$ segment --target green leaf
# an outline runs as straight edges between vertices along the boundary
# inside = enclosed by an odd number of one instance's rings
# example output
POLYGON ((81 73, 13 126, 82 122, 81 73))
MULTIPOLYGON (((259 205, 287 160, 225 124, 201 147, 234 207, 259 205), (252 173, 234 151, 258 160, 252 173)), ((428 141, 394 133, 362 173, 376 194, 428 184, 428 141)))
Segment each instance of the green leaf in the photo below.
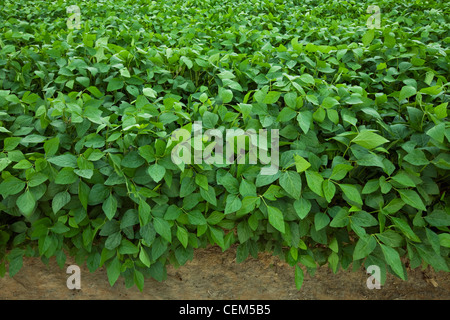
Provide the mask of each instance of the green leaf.
POLYGON ((294 204, 294 208, 296 212, 300 219, 304 219, 308 214, 310 211, 312 206, 310 201, 306 199, 302 198, 299 198, 301 199, 295 201, 294 204))
POLYGON ((300 76, 300 80, 307 84, 314 85, 315 83, 314 77, 309 74, 305 73, 300 76))
POLYGON ((324 196, 328 203, 330 203, 333 198, 335 194, 336 188, 333 182, 332 182, 328 179, 329 180, 324 180, 322 185, 323 189, 323 192, 324 196))
POLYGON ((90 83, 88 82, 90 82, 88 77, 78 77, 77 76, 76 81, 86 88, 89 87, 90 83))
POLYGON ((402 200, 403 199, 395 198, 389 202, 383 209, 384 212, 388 214, 392 214, 399 211, 405 204, 406 203, 402 200))
POLYGON ((362 38, 362 41, 365 47, 369 46, 372 41, 373 41, 375 32, 374 29, 370 29, 366 31, 362 38))
POLYGON ((372 179, 368 181, 367 182, 364 187, 362 191, 362 194, 369 194, 374 193, 377 189, 378 191, 379 185, 379 180, 377 179, 372 179))
POLYGON ((429 161, 426 157, 423 151, 418 149, 414 149, 414 150, 409 152, 404 158, 404 160, 414 165, 418 166, 422 166, 430 164, 429 163, 429 161))
POLYGON ((392 181, 393 180, 399 183, 404 186, 409 187, 416 187, 416 185, 414 182, 405 171, 399 171, 396 175, 392 177, 392 181))
POLYGON ((13 176, 9 176, 11 177, 8 177, 0 183, 0 195, 1 193, 5 199, 8 195, 14 195, 20 192, 24 189, 25 185, 25 182, 13 176))
POLYGON ((187 213, 189 223, 193 225, 197 225, 199 226, 206 225, 207 223, 205 216, 199 211, 201 210, 192 210, 187 213))
POLYGON ((28 187, 30 187, 30 188, 38 186, 45 182, 48 178, 46 175, 40 172, 34 172, 29 178, 27 184, 28 182, 28 187))
POLYGON ((151 88, 144 88, 143 91, 143 93, 146 97, 155 98, 157 97, 157 92, 151 88))
POLYGON ((337 125, 339 122, 339 113, 334 109, 327 109, 326 111, 328 118, 331 121, 335 124, 337 125))
POLYGON ((58 137, 54 137, 54 138, 48 140, 44 142, 44 150, 47 157, 51 157, 55 155, 57 152, 59 147, 60 141, 58 137))
POLYGON ((351 219, 353 223, 359 226, 364 227, 368 227, 378 225, 378 220, 374 218, 371 214, 365 211, 358 211, 357 213, 351 216, 351 219))
POLYGON ((293 92, 289 92, 284 95, 284 100, 287 106, 293 109, 296 109, 297 103, 297 93, 293 92))
POLYGON ((390 217, 396 227, 400 229, 410 240, 418 242, 421 242, 417 235, 415 234, 407 222, 399 218, 394 217, 390 217))
POLYGON ((87 88, 88 91, 93 95, 94 95, 95 98, 100 98, 104 95, 103 94, 98 88, 94 86, 91 86, 87 88))
POLYGON ((205 111, 203 114, 202 121, 203 119, 203 126, 206 128, 211 129, 215 127, 219 119, 219 117, 217 114, 209 112, 210 111, 205 111))
POLYGON ((217 204, 216 194, 215 190, 212 186, 208 186, 208 190, 206 191, 202 188, 200 188, 200 193, 201 197, 214 206, 218 205, 217 204))
POLYGON ((63 167, 77 168, 77 159, 74 155, 70 154, 66 154, 64 155, 56 156, 48 159, 48 162, 52 163, 58 166, 63 167))
POLYGON ((120 79, 116 78, 113 78, 108 82, 107 91, 111 92, 112 91, 116 91, 122 89, 124 85, 124 81, 120 79))
POLYGON ((73 172, 80 177, 87 179, 91 179, 94 173, 95 172, 91 169, 85 169, 79 170, 81 169, 75 169, 73 172))
POLYGON ((302 157, 298 155, 294 154, 294 159, 297 172, 300 173, 305 171, 312 166, 311 165, 307 160, 306 160, 302 157))
POLYGON ((384 255, 386 261, 389 266, 391 267, 395 274, 397 274, 402 280, 406 280, 406 277, 403 268, 399 253, 394 249, 385 245, 381 244, 379 244, 381 248, 384 255))
POLYGON ((242 203, 238 195, 233 194, 229 194, 226 200, 225 213, 225 214, 229 214, 235 212, 241 208, 242 207, 242 203))
POLYGON ((122 230, 129 227, 134 226, 139 223, 139 219, 137 210, 133 209, 130 209, 126 211, 122 218, 120 222, 120 229, 122 230))
POLYGON ((352 139, 352 143, 353 142, 369 150, 377 147, 390 141, 371 131, 361 131, 356 137, 352 139))
POLYGON ((446 102, 439 105, 434 108, 434 112, 436 115, 438 119, 443 119, 447 117, 447 108, 448 102, 446 102))
POLYGON ((67 204, 70 202, 71 198, 70 194, 66 191, 64 191, 55 195, 52 201, 52 209, 55 214, 60 210, 67 204))
POLYGON ((243 197, 249 196, 250 197, 255 197, 257 196, 256 191, 256 186, 251 182, 245 179, 242 179, 240 184, 239 191, 240 195, 243 197))
POLYGON ((24 216, 28 217, 33 213, 36 203, 36 201, 34 195, 28 190, 21 195, 17 198, 16 203, 17 206, 24 216))
POLYGON ((313 119, 318 122, 321 123, 325 120, 326 114, 326 112, 324 108, 320 107, 313 113, 313 119))
POLYGON ((305 266, 309 268, 317 268, 317 265, 313 258, 309 255, 300 255, 299 259, 301 264, 302 263, 305 266))
POLYGON ((59 171, 55 179, 55 183, 65 185, 74 183, 78 180, 78 176, 74 173, 74 169, 72 168, 62 168, 61 171, 59 171))
POLYGON ((446 233, 442 233, 438 235, 439 241, 441 246, 443 247, 450 248, 450 234, 446 233))
POLYGON ((22 267, 23 265, 23 255, 21 254, 19 255, 17 255, 12 258, 9 263, 9 271, 8 269, 9 275, 10 277, 14 277, 22 267))
POLYGON ((269 223, 276 229, 282 233, 285 233, 285 227, 283 214, 278 208, 271 206, 267 206, 268 215, 269 223))
POLYGON ((157 139, 155 142, 155 149, 156 153, 155 154, 160 157, 164 155, 166 146, 166 142, 165 141, 161 139, 157 139))
POLYGON ((314 217, 314 224, 316 231, 318 231, 324 228, 329 224, 330 220, 329 216, 326 213, 322 212, 317 212, 314 217))
POLYGON ((13 169, 30 169, 33 165, 28 160, 24 159, 21 159, 17 164, 13 166, 13 169))
POLYGON ((231 90, 227 89, 221 89, 219 92, 220 97, 221 97, 224 104, 231 102, 233 98, 233 92, 231 90))
POLYGON ((135 245, 130 241, 124 238, 121 241, 121 242, 120 246, 118 250, 119 254, 123 254, 123 255, 127 254, 132 255, 137 254, 139 251, 138 247, 135 245))
POLYGON ((306 170, 305 173, 308 187, 315 193, 320 196, 322 197, 324 196, 323 191, 322 185, 324 180, 320 173, 310 170, 306 170))
MULTIPOLYGON (((154 241, 156 242, 155 238, 156 234, 156 232, 152 224, 150 223, 148 223, 146 224, 140 228, 139 233, 141 234, 142 238, 142 240, 146 243, 144 244, 151 245, 154 241)), ((160 239, 162 238, 157 238, 160 239)))
POLYGON ((162 180, 166 173, 166 169, 163 166, 156 163, 155 163, 148 168, 148 172, 151 178, 157 183, 162 180))
POLYGON ((339 103, 335 98, 331 97, 326 97, 322 102, 322 106, 325 108, 331 108, 337 105, 339 105, 339 103))
POLYGON ((180 62, 181 61, 190 69, 192 69, 193 65, 192 61, 187 57, 183 56, 180 58, 180 62))
POLYGON ((360 191, 354 186, 356 185, 346 184, 339 184, 339 186, 349 200, 350 201, 354 202, 362 206, 363 203, 361 197, 360 191))
POLYGON ((424 94, 433 95, 438 95, 441 91, 442 93, 442 87, 440 85, 436 85, 434 86, 426 87, 421 89, 419 92, 424 94))
POLYGON ((339 249, 338 241, 337 241, 336 237, 333 237, 329 244, 329 247, 333 252, 338 253, 339 249))
POLYGON ((395 34, 392 32, 386 32, 384 35, 384 44, 389 48, 393 48, 395 46, 396 42, 395 34))
POLYGON ((185 228, 181 226, 177 226, 177 231, 176 235, 178 239, 185 249, 187 247, 188 243, 188 232, 185 228))
POLYGON ((431 248, 420 244, 416 244, 415 247, 420 256, 437 271, 441 271, 442 270, 448 272, 449 272, 449 268, 447 263, 445 259, 441 256, 436 254, 435 251, 431 248))
POLYGON ((429 228, 425 228, 427 238, 432 247, 434 251, 437 255, 441 255, 440 246, 440 240, 437 234, 430 229, 429 228))
MULTIPOLYGON (((258 174, 258 175, 255 182, 256 187, 260 187, 268 185, 272 183, 278 179, 280 175, 280 174, 279 170, 275 175, 264 175, 258 174)), ((232 189, 228 190, 228 189, 226 190, 231 193, 235 193, 237 192, 232 192, 232 189)))
MULTIPOLYGON (((239 192, 239 181, 228 172, 225 175, 217 177, 217 182, 218 184, 223 186, 228 192, 234 194, 238 194, 239 192)), ((261 185, 258 185, 258 179, 255 186, 259 187, 261 185)), ((260 176, 263 177, 269 177, 271 178, 273 176, 260 176)), ((269 182, 270 184, 273 180, 269 182)))
POLYGON ((122 238, 122 236, 120 232, 116 232, 108 236, 105 242, 105 248, 109 250, 113 250, 117 248, 121 244, 122 238))
POLYGON ((240 243, 243 243, 250 239, 253 234, 253 233, 247 221, 241 221, 237 226, 237 232, 238 238, 240 243))
POLYGON ((294 260, 295 261, 297 261, 298 257, 298 248, 292 247, 291 247, 289 251, 290 253, 290 254, 294 260))
MULTIPOLYGON (((155 152, 152 146, 148 145, 144 145, 138 149, 139 154, 148 162, 152 162, 155 161, 155 152)), ((120 134, 119 135, 120 137, 120 134)), ((112 135, 111 136, 112 138, 112 135)))
POLYGON ((22 138, 21 142, 22 144, 35 143, 41 143, 45 141, 46 139, 46 137, 40 135, 34 134, 32 134, 27 136, 23 138, 22 138))
POLYGON ((208 226, 212 238, 215 243, 219 245, 222 249, 225 249, 224 234, 223 230, 220 229, 215 227, 209 226, 208 226))
POLYGON ((434 211, 423 218, 432 226, 437 227, 445 227, 450 226, 450 214, 446 213, 444 210, 440 210, 436 209, 437 210, 432 210, 434 211))
POLYGON ((209 188, 208 184, 208 180, 206 176, 202 174, 197 173, 195 177, 195 182, 198 186, 207 191, 209 188))
POLYGON ((54 226, 50 228, 51 231, 58 234, 62 234, 66 232, 70 231, 70 228, 65 225, 61 222, 58 221, 54 226))
POLYGON ((115 256, 107 265, 107 274, 110 285, 112 287, 118 279, 120 275, 121 271, 121 265, 118 256, 115 256))
POLYGON ((149 256, 146 251, 142 246, 139 253, 139 259, 146 267, 150 267, 151 262, 149 256))
POLYGON ((415 88, 411 86, 403 86, 400 92, 399 97, 399 101, 401 101, 412 96, 416 94, 416 92, 417 92, 415 88))
POLYGON ((302 269, 297 265, 295 265, 295 283, 297 290, 300 290, 302 286, 304 278, 304 273, 302 269))
POLYGON ((376 239, 372 236, 371 236, 366 239, 365 238, 361 238, 357 241, 353 254, 353 260, 357 260, 362 259, 368 256, 375 248, 377 244, 376 239))
POLYGON ((344 164, 337 164, 337 165, 333 167, 332 173, 330 177, 330 179, 335 180, 340 180, 344 178, 348 172, 349 172, 354 168, 350 165, 344 164))
POLYGON ((246 260, 248 256, 249 252, 249 251, 247 243, 242 243, 244 244, 239 244, 237 248, 236 249, 236 262, 239 263, 240 263, 246 260))
POLYGON ((334 273, 337 273, 339 264, 339 257, 336 252, 332 252, 329 256, 328 258, 328 262, 330 267, 334 273))
POLYGON ((19 144, 22 140, 22 138, 20 137, 8 137, 4 139, 4 151, 11 151, 15 149, 19 144))
POLYGON ((172 242, 172 238, 171 227, 168 221, 158 217, 155 217, 153 221, 153 224, 156 232, 159 234, 166 240, 170 243, 172 242))
POLYGON ((281 95, 281 92, 271 91, 269 91, 265 97, 263 101, 263 103, 267 104, 271 104, 276 103, 281 95))
POLYGON ((302 184, 300 176, 297 172, 291 171, 290 172, 289 170, 282 173, 279 179, 280 186, 291 196, 295 199, 299 199, 300 197, 302 184))
POLYGON ((150 218, 151 208, 149 204, 143 199, 141 198, 139 202, 138 213, 142 225, 146 225, 149 222, 150 218))
POLYGON ((78 187, 78 195, 80 202, 84 208, 85 209, 87 210, 88 203, 89 197, 90 189, 88 185, 82 181, 80 181, 78 187))
POLYGON ((313 114, 309 111, 302 111, 298 113, 297 120, 299 124, 299 125, 303 132, 306 134, 308 133, 311 127, 313 118, 313 114))
POLYGON ((292 109, 288 107, 286 107, 281 110, 277 117, 277 121, 283 122, 287 122, 289 121, 297 116, 297 112, 292 109))
POLYGON ((128 168, 137 168, 144 164, 145 162, 145 160, 141 157, 137 151, 132 151, 127 154, 126 154, 121 163, 122 166, 128 168))
POLYGON ((398 233, 392 230, 388 229, 382 233, 377 234, 377 238, 382 241, 382 242, 388 246, 393 247, 399 247, 403 245, 404 241, 404 237, 402 236, 398 233))
POLYGON ((284 193, 281 192, 282 188, 280 186, 272 184, 273 185, 270 185, 268 189, 264 192, 263 197, 269 200, 274 201, 276 201, 278 197, 279 198, 284 196, 284 193))
POLYGON ((9 159, 7 158, 3 158, 1 159, 0 160, 0 172, 4 170, 10 163, 11 163, 13 162, 9 159))
POLYGON ((334 216, 330 224, 331 227, 336 228, 344 227, 348 225, 349 221, 349 216, 348 218, 349 212, 343 208, 341 208, 339 212, 334 216))
POLYGON ((207 223, 210 225, 214 225, 218 223, 224 219, 225 217, 225 215, 221 212, 217 211, 213 211, 209 217, 207 219, 207 223))
POLYGON ((118 202, 114 195, 111 193, 107 199, 103 202, 102 207, 103 211, 108 219, 109 220, 111 220, 115 215, 117 210, 118 202))
POLYGON ((441 143, 444 143, 445 131, 445 123, 441 123, 437 125, 426 131, 427 136, 428 135, 435 140, 441 143))
POLYGON ((423 203, 422 200, 418 194, 413 190, 402 189, 398 189, 398 191, 400 195, 402 200, 407 204, 419 210, 426 211, 426 208, 423 203))

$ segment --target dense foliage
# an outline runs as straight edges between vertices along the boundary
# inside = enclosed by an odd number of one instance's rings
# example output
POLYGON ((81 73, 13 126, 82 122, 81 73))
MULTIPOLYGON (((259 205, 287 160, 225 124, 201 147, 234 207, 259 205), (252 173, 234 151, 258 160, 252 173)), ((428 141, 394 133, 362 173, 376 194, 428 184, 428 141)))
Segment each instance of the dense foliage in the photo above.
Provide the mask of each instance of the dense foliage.
POLYGON ((128 287, 136 285, 142 290, 145 276, 164 281, 168 264, 179 266, 192 259, 194 250, 212 244, 226 250, 237 244, 237 263, 266 250, 280 256, 295 268, 296 287, 300 287, 306 270, 312 274, 318 265, 328 264, 335 273, 341 268, 379 265, 384 283, 388 271, 406 280, 406 267, 432 266, 436 270, 449 271, 450 226, 449 169, 450 126, 448 121, 450 41, 449 1, 377 1, 381 11, 381 29, 370 29, 366 24, 368 3, 357 1, 232 0, 148 1, 143 0, 73 1, 3 0, 0 9, 0 275, 18 273, 25 256, 40 256, 45 263, 53 256, 62 267, 68 253, 93 271, 105 265, 112 286, 122 274, 128 287), (202 121, 205 128, 280 129, 280 171, 267 177, 260 174, 261 164, 201 164, 175 165, 171 159, 171 133, 178 128, 192 129, 193 121, 202 121), (81 29, 69 29, 67 22, 72 14, 65 9, 72 4, 80 7, 81 29))

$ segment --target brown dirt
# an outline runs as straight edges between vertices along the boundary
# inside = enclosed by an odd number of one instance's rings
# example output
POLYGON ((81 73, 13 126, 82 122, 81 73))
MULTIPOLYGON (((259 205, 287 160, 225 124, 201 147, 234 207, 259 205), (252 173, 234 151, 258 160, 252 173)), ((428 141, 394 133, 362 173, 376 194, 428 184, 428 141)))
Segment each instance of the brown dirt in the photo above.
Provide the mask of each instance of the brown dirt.
POLYGON ((149 278, 145 282, 144 292, 140 292, 135 286, 129 289, 125 288, 123 279, 119 279, 114 287, 110 287, 104 267, 91 274, 85 266, 81 266, 81 290, 69 290, 66 286, 66 280, 70 275, 65 273, 68 266, 74 263, 69 257, 63 270, 59 268, 55 260, 51 259, 48 266, 44 265, 39 258, 24 258, 24 266, 13 279, 7 275, 0 279, 0 300, 5 299, 15 300, 22 299, 44 300, 49 299, 115 299, 119 300, 136 299, 162 299, 166 300, 191 299, 198 300, 213 299, 218 300, 241 299, 275 300, 312 299, 322 300, 327 299, 335 300, 348 299, 354 300, 403 299, 419 299, 446 300, 450 299, 450 274, 442 272, 437 273, 427 270, 423 271, 419 268, 408 272, 408 281, 403 281, 389 274, 385 284, 380 290, 366 288, 367 275, 363 269, 355 272, 342 270, 335 275, 327 266, 319 268, 313 278, 306 274, 302 289, 298 292, 295 287, 293 268, 267 253, 261 253, 259 259, 250 258, 240 264, 235 263, 235 251, 231 249, 223 253, 218 247, 197 250, 192 261, 177 269, 169 266, 167 280, 161 283, 149 278))

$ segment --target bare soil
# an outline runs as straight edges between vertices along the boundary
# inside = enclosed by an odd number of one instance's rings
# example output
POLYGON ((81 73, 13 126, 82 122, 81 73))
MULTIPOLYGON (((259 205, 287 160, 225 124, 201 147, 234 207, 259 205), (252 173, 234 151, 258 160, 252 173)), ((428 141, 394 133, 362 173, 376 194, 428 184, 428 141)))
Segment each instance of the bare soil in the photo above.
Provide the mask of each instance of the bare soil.
POLYGON ((130 299, 173 300, 187 299, 200 300, 212 299, 217 300, 242 299, 275 300, 344 300, 392 300, 396 299, 421 300, 450 300, 450 274, 417 269, 408 271, 408 281, 403 281, 389 274, 385 284, 379 289, 367 289, 366 282, 368 276, 363 269, 355 272, 342 270, 335 274, 326 266, 319 268, 313 278, 306 274, 302 289, 297 291, 294 281, 294 269, 279 259, 267 253, 260 253, 258 259, 250 258, 238 265, 235 260, 235 251, 231 249, 223 253, 217 246, 206 249, 200 249, 195 252, 194 259, 178 269, 169 266, 167 280, 161 283, 151 279, 146 279, 143 293, 135 287, 126 289, 122 278, 112 287, 110 287, 104 267, 91 274, 85 266, 81 266, 81 289, 69 290, 65 284, 70 275, 66 273, 67 267, 75 262, 69 257, 65 268, 61 269, 52 258, 48 266, 44 265, 39 258, 26 258, 22 269, 12 279, 7 275, 0 279, 0 300, 46 300, 50 299, 65 300, 79 299, 84 300, 98 300, 103 299, 126 300, 130 299))

